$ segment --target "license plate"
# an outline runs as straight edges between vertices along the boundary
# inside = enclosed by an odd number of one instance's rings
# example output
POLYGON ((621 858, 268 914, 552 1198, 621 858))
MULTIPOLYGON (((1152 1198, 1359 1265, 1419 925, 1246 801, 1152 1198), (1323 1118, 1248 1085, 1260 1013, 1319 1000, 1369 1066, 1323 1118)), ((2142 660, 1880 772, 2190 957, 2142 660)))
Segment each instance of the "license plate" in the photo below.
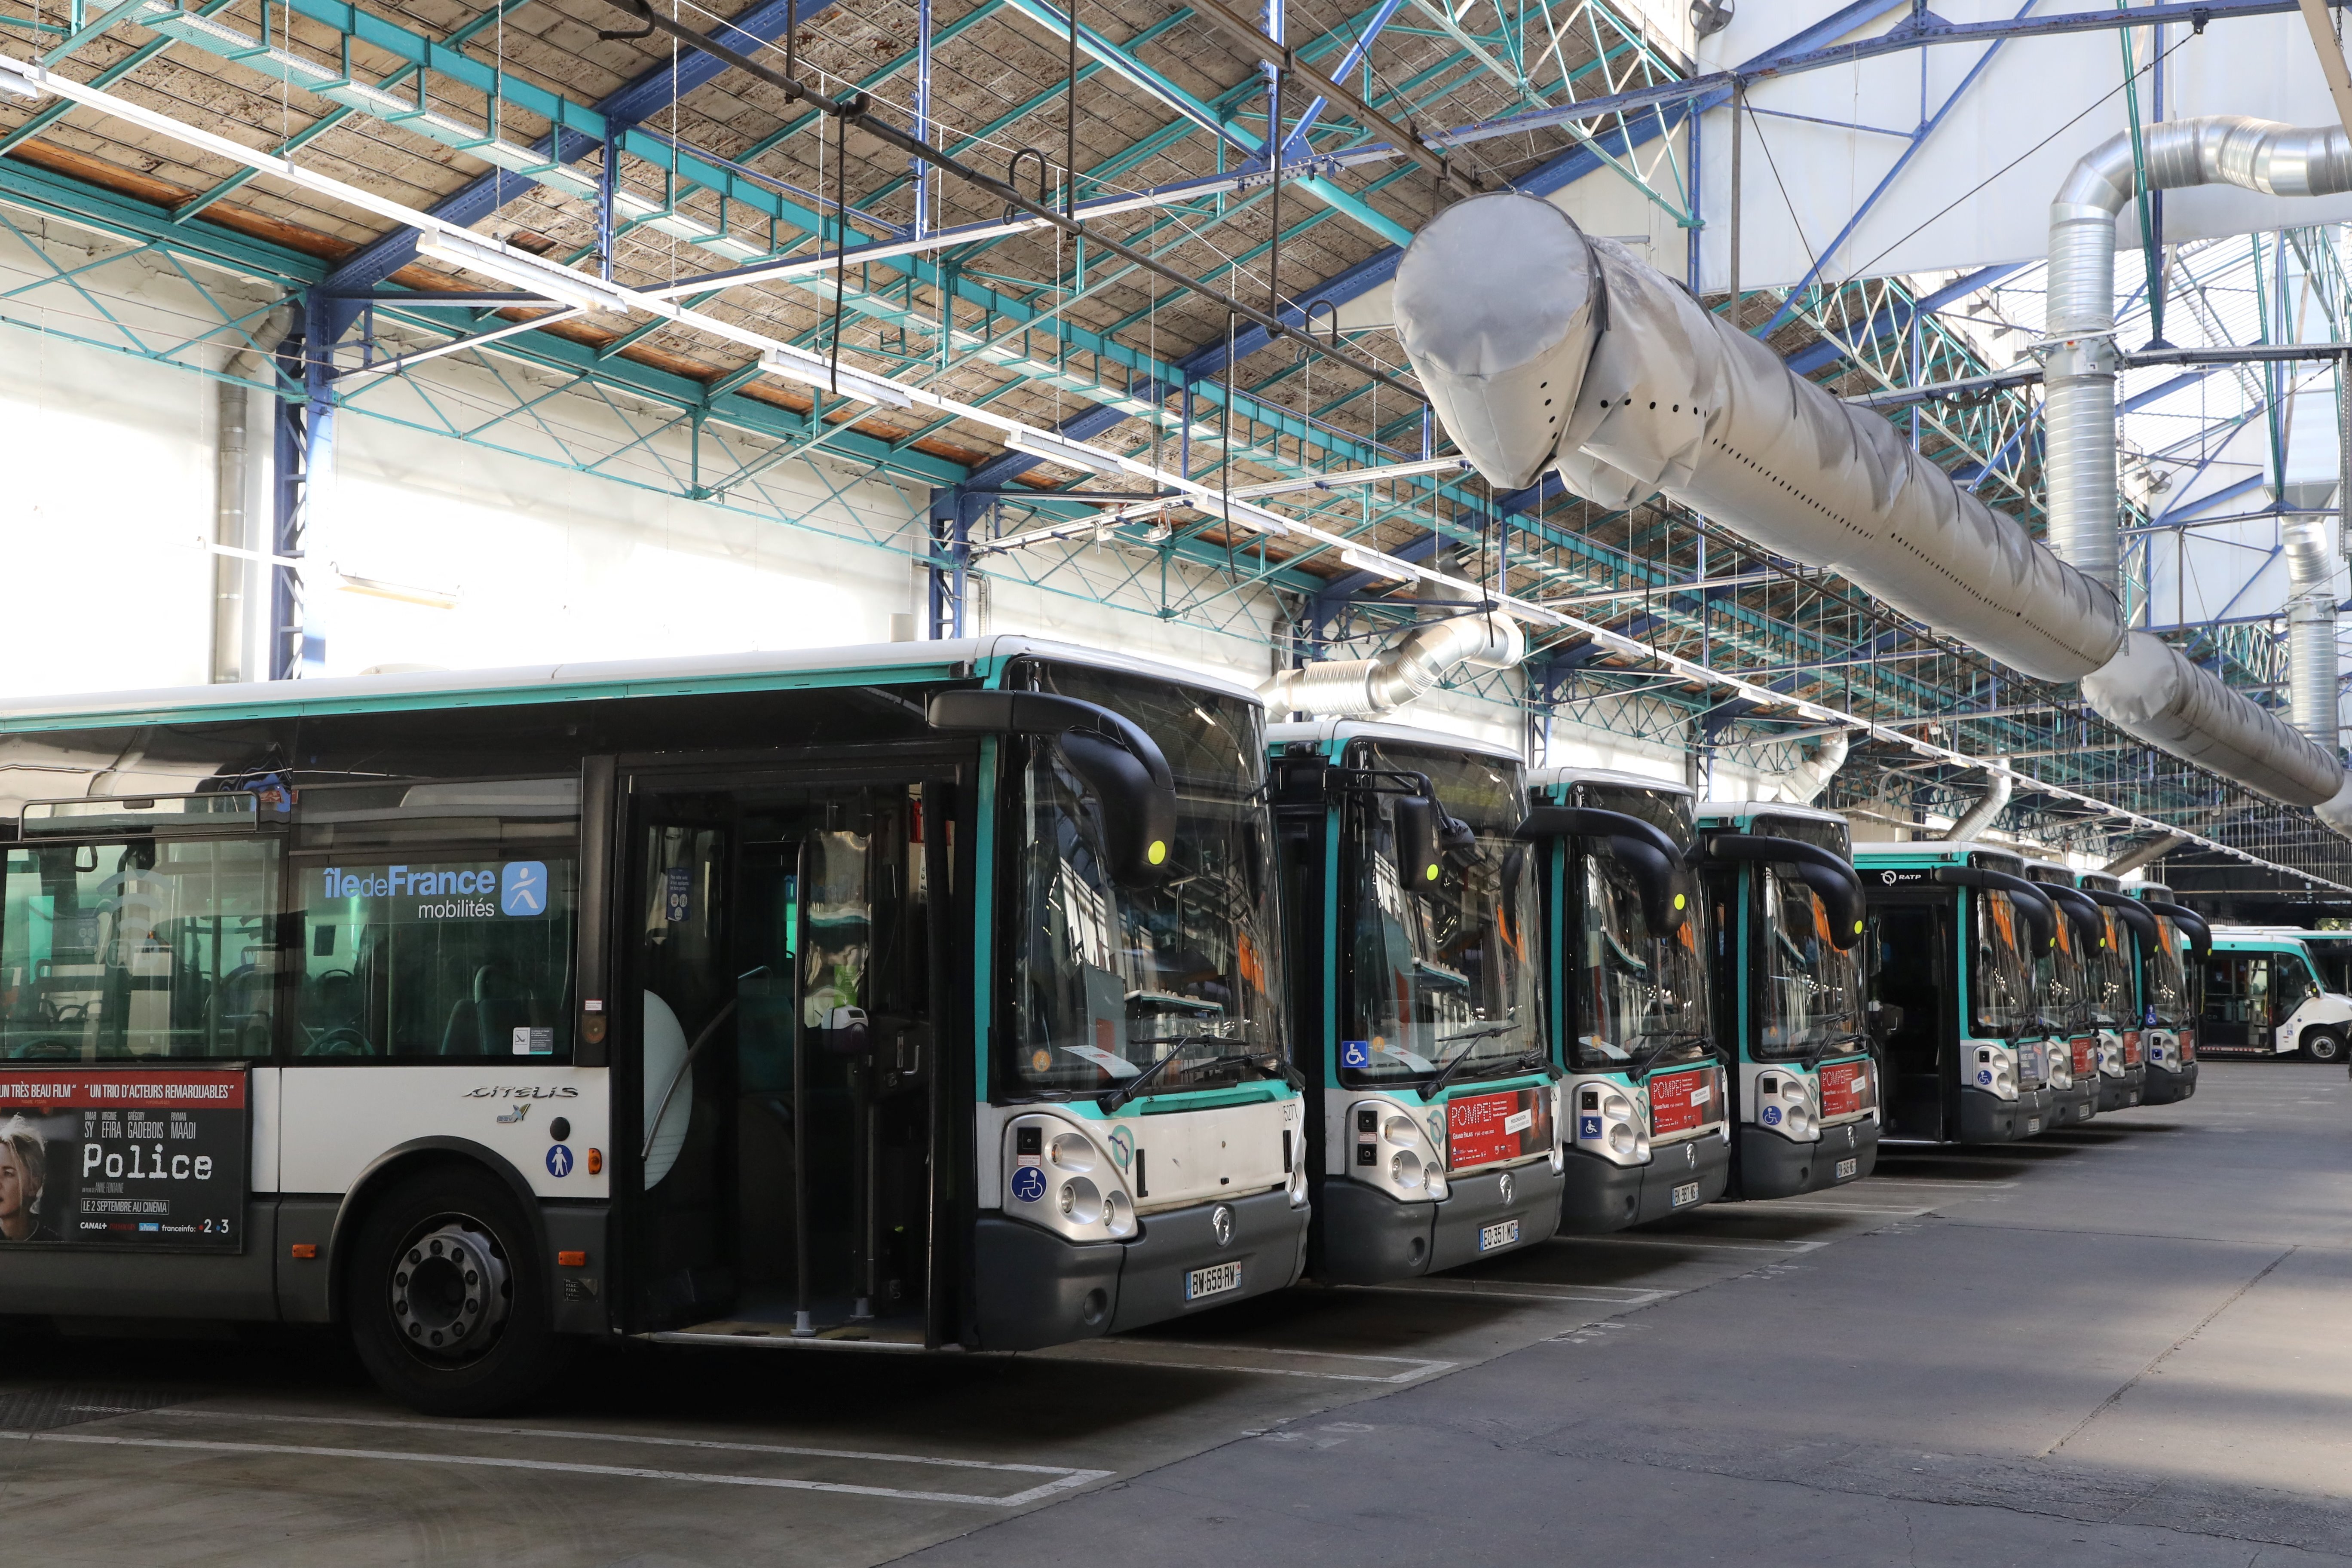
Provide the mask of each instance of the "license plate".
POLYGON ((1671 1194, 1671 1207, 1678 1207, 1699 1201, 1701 1185, 1696 1182, 1675 1186, 1671 1194))
POLYGON ((2032 1118, 2027 1121, 2026 1130, 2029 1134, 2038 1133, 2042 1129, 2042 1120, 2038 1118, 2032 1118))
POLYGON ((1185 1277, 1185 1300, 1192 1301, 1236 1290, 1242 1284, 1242 1265, 1237 1261, 1190 1271, 1185 1277))
POLYGON ((1858 1171, 1858 1158, 1839 1161, 1835 1167, 1835 1179, 1841 1180, 1854 1176, 1858 1171))
POLYGON ((1520 1222, 1515 1219, 1482 1227, 1479 1237, 1479 1251, 1484 1251, 1517 1244, 1520 1234, 1520 1222))

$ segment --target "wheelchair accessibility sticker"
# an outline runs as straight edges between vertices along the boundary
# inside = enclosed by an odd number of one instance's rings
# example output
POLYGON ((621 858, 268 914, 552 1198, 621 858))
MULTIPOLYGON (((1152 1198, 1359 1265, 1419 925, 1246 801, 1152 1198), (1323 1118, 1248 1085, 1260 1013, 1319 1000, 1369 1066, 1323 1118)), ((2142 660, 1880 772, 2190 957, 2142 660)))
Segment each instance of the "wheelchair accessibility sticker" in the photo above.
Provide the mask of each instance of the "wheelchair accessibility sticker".
POLYGON ((1346 1040, 1341 1042, 1341 1064, 1343 1068, 1360 1069, 1370 1067, 1370 1042, 1363 1040, 1346 1040))
POLYGON ((1011 1184, 1013 1196, 1024 1203, 1034 1203, 1042 1199, 1046 1190, 1046 1181, 1042 1169, 1035 1166, 1023 1166, 1014 1172, 1011 1184))

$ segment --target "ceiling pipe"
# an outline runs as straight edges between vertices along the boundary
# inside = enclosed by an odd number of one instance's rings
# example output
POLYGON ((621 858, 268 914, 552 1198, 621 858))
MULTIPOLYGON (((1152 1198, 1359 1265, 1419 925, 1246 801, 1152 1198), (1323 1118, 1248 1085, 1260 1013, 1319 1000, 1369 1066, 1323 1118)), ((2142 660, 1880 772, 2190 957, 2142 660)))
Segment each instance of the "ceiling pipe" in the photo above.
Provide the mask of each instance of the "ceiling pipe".
POLYGON ((1880 600, 2037 679, 2079 683, 2100 712, 2129 733, 2286 804, 2314 808, 2349 793, 2336 759, 2157 638, 2128 629, 2108 584, 2066 562, 1920 455, 1885 417, 1844 405, 1618 244, 1586 237, 1560 209, 1535 197, 1503 192, 1454 204, 1421 229, 1397 268, 1394 300, 1402 343, 1448 432, 1492 484, 1517 489, 1553 468, 1570 489, 1600 505, 1622 509, 1660 492, 1731 527, 1772 552, 1838 573, 1880 600))
POLYGON ((1425 694, 1459 667, 1510 669, 1523 661, 1526 651, 1524 635, 1512 616, 1495 611, 1414 625, 1381 653, 1366 659, 1319 662, 1276 673, 1259 688, 1271 713, 1300 712, 1332 717, 1370 717, 1388 713, 1425 694))
POLYGON ((2188 834, 2171 833, 2144 841, 2112 859, 2101 869, 2105 875, 2117 878, 2166 857, 2189 841, 2188 834))
POLYGON ((1818 797, 1844 763, 1850 751, 1850 733, 1843 729, 1822 735, 1811 758, 1801 760, 1777 781, 1782 799, 1791 804, 1809 805, 1818 797))
MULTIPOLYGON (((2352 191, 2352 139, 2341 126, 2298 128, 2242 116, 2207 116, 2153 124, 2140 130, 2137 161, 2132 133, 2117 133, 2078 162, 2063 183, 2051 208, 2044 430, 2050 543, 2056 553, 2112 593, 2116 589, 2120 555, 2115 393, 2120 361, 2115 342, 2114 279, 2117 217, 2145 184, 2148 191, 2221 184, 2287 197, 2352 191)), ((2329 827, 2352 837, 2352 790, 2337 752, 2336 611, 2326 520, 2299 516, 2281 523, 2291 583, 2288 605, 2291 727, 2249 701, 2151 636, 2135 631, 2113 663, 2084 682, 2085 695, 2102 714, 2143 739, 2292 804, 2313 805, 2329 827)))
POLYGON ((2009 772, 1988 770, 1987 791, 1940 837, 1947 841, 1959 841, 1976 838, 1990 827, 2012 797, 2013 781, 2009 772))

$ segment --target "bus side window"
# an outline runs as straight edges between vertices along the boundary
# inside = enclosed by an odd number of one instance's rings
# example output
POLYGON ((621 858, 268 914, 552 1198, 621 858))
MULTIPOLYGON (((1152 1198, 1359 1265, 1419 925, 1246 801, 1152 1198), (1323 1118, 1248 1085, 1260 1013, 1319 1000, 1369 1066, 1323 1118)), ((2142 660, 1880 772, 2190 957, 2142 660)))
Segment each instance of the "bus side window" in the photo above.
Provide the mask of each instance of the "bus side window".
POLYGON ((422 848, 395 860, 381 852, 305 861, 298 873, 301 963, 294 1049, 299 1058, 566 1062, 571 1053, 570 972, 578 858, 572 847, 549 844, 516 851, 422 848))
POLYGON ((279 844, 275 837, 228 840, 159 839, 8 846, 0 887, 0 1059, 75 1061, 172 1058, 267 1058, 271 1051, 279 844))

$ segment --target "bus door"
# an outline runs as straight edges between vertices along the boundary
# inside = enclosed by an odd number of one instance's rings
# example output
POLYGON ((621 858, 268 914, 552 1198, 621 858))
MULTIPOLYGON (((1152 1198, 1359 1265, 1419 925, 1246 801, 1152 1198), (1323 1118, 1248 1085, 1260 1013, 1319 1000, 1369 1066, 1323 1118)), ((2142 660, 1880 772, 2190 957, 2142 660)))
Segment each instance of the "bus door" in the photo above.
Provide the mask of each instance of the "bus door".
POLYGON ((2205 1001, 2199 1044, 2221 1049, 2245 1049, 2255 1047, 2269 1047, 2272 1020, 2270 1006, 2272 955, 2263 952, 2212 952, 2205 962, 2205 1001))
POLYGON ((1889 1133, 1895 1138, 1941 1140, 1958 1124, 1959 977, 1955 972, 1954 897, 1898 896, 1871 901, 1875 957, 1872 995, 1884 1020, 1884 1064, 1888 1075, 1889 1133))
POLYGON ((931 1289, 941 1269, 933 1221, 942 1132, 938 1007, 948 991, 947 912, 949 814, 949 777, 832 774, 704 784, 641 774, 633 792, 631 906, 625 906, 623 942, 634 942, 640 1078, 635 1211, 629 1233, 635 1323, 648 1329, 938 1343, 953 1292, 931 1289))

